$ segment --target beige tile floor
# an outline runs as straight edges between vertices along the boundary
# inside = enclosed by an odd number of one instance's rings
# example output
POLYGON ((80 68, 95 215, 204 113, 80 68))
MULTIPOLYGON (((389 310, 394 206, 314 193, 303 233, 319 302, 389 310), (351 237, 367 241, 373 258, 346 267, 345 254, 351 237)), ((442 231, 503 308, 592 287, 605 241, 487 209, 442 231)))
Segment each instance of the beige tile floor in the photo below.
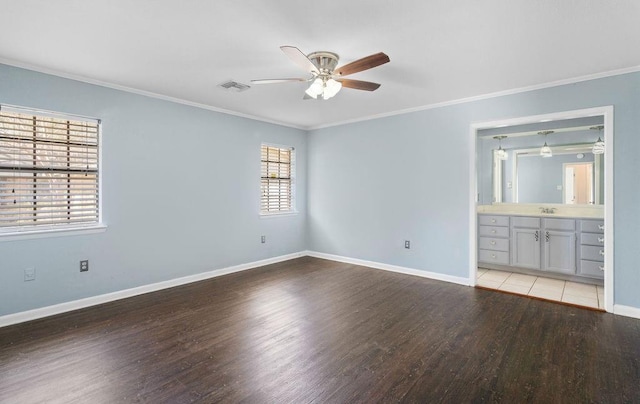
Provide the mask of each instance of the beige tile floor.
POLYGON ((541 277, 495 270, 491 270, 478 268, 477 273, 477 285, 488 288, 524 295, 599 309, 604 309, 604 290, 602 286, 592 285, 541 277))

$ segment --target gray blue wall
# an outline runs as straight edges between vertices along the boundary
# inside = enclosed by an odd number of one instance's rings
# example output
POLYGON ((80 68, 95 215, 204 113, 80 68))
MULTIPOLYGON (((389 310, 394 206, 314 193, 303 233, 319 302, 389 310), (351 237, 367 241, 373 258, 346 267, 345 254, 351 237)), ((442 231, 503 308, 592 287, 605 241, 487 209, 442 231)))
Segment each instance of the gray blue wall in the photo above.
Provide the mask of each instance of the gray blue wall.
POLYGON ((640 73, 628 74, 438 108, 312 131, 309 135, 308 186, 309 249, 317 251, 463 277, 468 276, 470 254, 468 244, 471 231, 469 220, 469 203, 473 190, 469 189, 471 166, 471 148, 470 127, 472 123, 610 105, 614 106, 615 143, 614 147, 615 303, 640 308, 640 278, 638 246, 640 242, 640 217, 638 213, 640 160, 637 151, 640 147, 640 73), (404 239, 412 240, 412 250, 403 249, 404 239))
POLYGON ((13 313, 250 262, 306 250, 306 135, 303 131, 219 113, 6 66, 0 64, 0 103, 4 103, 101 118, 103 123, 103 215, 109 230, 100 234, 15 241, 0 241, 0 315, 13 313), (260 142, 293 145, 297 151, 297 200, 299 215, 264 219, 259 218, 260 178, 260 142), (23 282, 23 268, 36 267, 36 281, 23 282), (90 272, 80 273, 77 262, 81 259, 90 259, 90 272), (267 235, 267 244, 260 244, 260 235, 267 235))
POLYGON ((103 234, 0 242, 0 315, 12 313, 304 250, 311 250, 462 277, 468 277, 470 223, 469 209, 471 173, 472 169, 470 123, 609 105, 614 105, 615 145, 615 303, 640 308, 638 253, 640 242, 639 188, 636 183, 640 167, 637 151, 640 147, 640 72, 311 131, 296 130, 0 65, 0 102, 101 118, 104 123, 103 163, 104 216, 109 229, 103 234), (264 219, 258 217, 259 143, 264 142, 294 145, 298 152, 298 216, 264 219), (22 269, 35 265, 38 280, 24 283, 22 269), (79 274, 78 259, 91 259, 91 271, 79 274), (412 249, 403 249, 403 240, 412 240, 412 249), (267 234, 268 244, 260 245, 261 234, 267 234))

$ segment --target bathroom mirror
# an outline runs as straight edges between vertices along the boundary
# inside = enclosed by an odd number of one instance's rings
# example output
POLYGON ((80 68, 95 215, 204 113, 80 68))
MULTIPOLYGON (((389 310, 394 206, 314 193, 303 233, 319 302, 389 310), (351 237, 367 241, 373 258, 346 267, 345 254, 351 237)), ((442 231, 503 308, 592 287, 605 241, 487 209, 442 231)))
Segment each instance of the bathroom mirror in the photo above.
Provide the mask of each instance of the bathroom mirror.
POLYGON ((502 189, 493 193, 497 202, 526 203, 543 203, 593 205, 603 204, 603 159, 601 154, 593 154, 592 150, 593 144, 586 144, 571 144, 554 146, 550 148, 552 153, 551 157, 541 157, 539 148, 517 149, 512 151, 512 160, 510 165, 507 160, 500 160, 495 156, 494 167, 503 165, 502 169, 494 169, 494 183, 502 189))
POLYGON ((604 201, 604 154, 593 154, 593 145, 602 135, 602 116, 591 117, 491 129, 478 131, 478 158, 480 165, 478 184, 480 204, 507 203, 586 205, 602 205, 604 201), (541 149, 547 143, 551 152, 551 157, 541 157, 541 149))

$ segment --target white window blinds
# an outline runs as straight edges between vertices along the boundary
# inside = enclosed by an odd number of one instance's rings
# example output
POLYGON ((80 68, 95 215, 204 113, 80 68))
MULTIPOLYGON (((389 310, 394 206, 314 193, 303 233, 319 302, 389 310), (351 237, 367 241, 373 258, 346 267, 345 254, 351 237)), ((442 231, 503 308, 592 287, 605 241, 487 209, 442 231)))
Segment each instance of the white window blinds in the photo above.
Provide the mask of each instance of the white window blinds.
POLYGON ((67 117, 27 110, 6 108, 0 105, 0 232, 47 226, 74 226, 99 222, 99 185, 98 168, 99 122, 95 120, 67 117))
POLYGON ((294 152, 293 148, 285 148, 273 146, 262 145, 261 150, 261 213, 268 214, 268 213, 289 212, 293 211, 293 172, 294 152))

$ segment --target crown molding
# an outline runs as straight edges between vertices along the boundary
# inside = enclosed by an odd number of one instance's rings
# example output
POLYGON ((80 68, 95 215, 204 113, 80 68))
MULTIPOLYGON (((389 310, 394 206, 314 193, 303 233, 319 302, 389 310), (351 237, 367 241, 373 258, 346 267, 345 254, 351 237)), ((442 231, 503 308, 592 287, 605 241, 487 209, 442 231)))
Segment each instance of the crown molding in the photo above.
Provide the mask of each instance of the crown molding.
POLYGON ((270 119, 216 107, 175 97, 160 94, 135 88, 103 81, 44 67, 25 63, 0 57, 0 64, 16 67, 41 73, 85 83, 135 94, 166 101, 198 108, 211 111, 267 123, 302 130, 308 130, 308 128, 270 119))
POLYGON ((480 95, 436 103, 389 112, 366 116, 366 117, 357 118, 324 125, 320 125, 306 128, 308 131, 327 128, 376 119, 443 107, 461 104, 516 94, 548 88, 571 84, 626 74, 640 72, 640 65, 627 68, 619 69, 598 73, 560 80, 539 84, 480 95))
POLYGON ((539 84, 447 101, 361 117, 322 125, 310 126, 301 126, 225 109, 135 88, 107 82, 26 63, 0 57, 0 64, 21 68, 72 80, 158 99, 220 113, 296 129, 306 131, 310 131, 349 124, 421 111, 483 100, 565 85, 637 72, 640 72, 640 65, 565 79, 539 84))

